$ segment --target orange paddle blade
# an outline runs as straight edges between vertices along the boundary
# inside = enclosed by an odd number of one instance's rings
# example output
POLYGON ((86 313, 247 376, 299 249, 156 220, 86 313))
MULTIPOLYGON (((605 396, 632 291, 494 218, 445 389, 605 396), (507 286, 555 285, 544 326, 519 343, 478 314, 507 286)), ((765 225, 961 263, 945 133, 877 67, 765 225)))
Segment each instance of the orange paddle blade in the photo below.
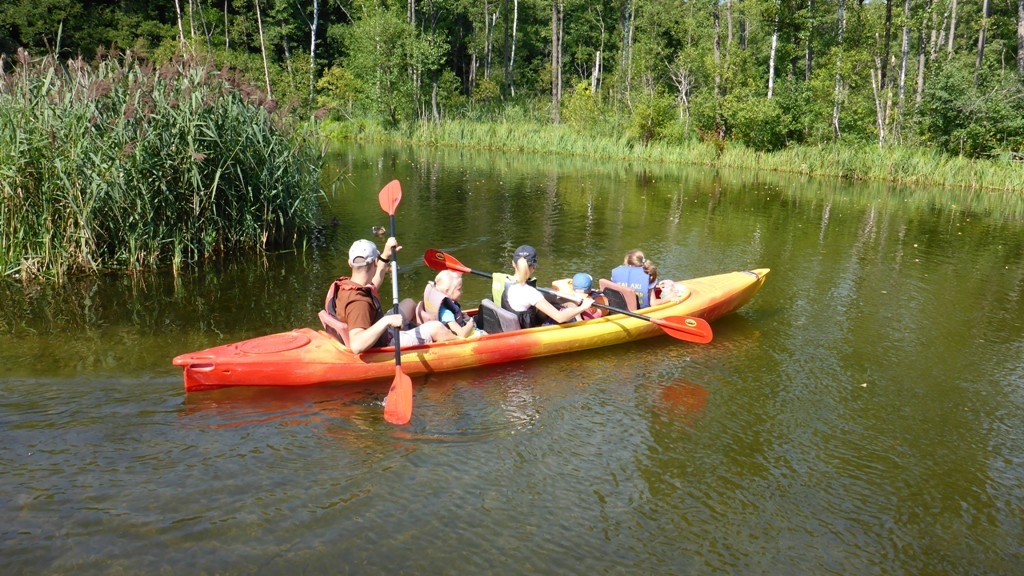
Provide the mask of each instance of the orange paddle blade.
POLYGON ((402 197, 402 192, 400 183, 397 179, 390 182, 382 188, 379 194, 379 202, 383 211, 392 216, 393 216, 402 197))
POLYGON ((452 256, 443 252, 433 249, 428 249, 424 255, 424 262, 430 268, 437 271, 450 270, 465 273, 470 273, 473 271, 464 265, 452 256))
POLYGON ((384 412, 385 420, 393 424, 407 424, 411 419, 413 404, 412 384, 409 376, 405 375, 400 366, 396 366, 396 375, 385 401, 384 412))
POLYGON ((651 318, 652 321, 664 330, 667 334, 676 338, 696 343, 707 343, 712 340, 713 334, 709 323, 705 320, 701 318, 686 316, 673 316, 662 319, 651 318))

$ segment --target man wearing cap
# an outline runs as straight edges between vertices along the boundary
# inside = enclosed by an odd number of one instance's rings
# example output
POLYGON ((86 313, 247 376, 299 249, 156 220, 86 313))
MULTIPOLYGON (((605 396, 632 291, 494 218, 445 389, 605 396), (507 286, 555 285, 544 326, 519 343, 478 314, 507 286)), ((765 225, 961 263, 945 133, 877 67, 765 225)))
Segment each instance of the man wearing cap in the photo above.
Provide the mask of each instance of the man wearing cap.
MULTIPOLYGON (((369 348, 386 346, 390 344, 391 327, 401 328, 403 321, 402 314, 384 314, 378 295, 379 288, 383 282, 384 274, 395 252, 400 249, 395 238, 387 238, 382 255, 373 242, 363 239, 355 241, 350 248, 348 261, 352 269, 352 277, 339 279, 335 305, 338 318, 348 325, 349 347, 357 354, 369 348)), ((440 322, 432 321, 399 333, 401 347, 447 340, 454 337, 440 322)))

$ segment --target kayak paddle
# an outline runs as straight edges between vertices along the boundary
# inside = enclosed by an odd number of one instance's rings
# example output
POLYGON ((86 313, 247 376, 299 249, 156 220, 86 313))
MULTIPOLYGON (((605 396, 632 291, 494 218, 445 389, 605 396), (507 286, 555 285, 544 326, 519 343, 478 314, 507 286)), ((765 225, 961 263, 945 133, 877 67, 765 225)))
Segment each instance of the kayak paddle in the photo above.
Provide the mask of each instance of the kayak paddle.
MULTIPOLYGON (((707 343, 711 341, 713 336, 709 323, 701 318, 686 316, 673 316, 662 319, 643 315, 627 310, 594 302, 593 306, 612 312, 622 314, 651 322, 659 326, 664 332, 673 337, 685 341, 697 343, 707 343)), ((429 248, 424 255, 424 261, 427 266, 437 271, 448 270, 464 273, 469 273, 492 279, 492 274, 475 270, 464 265, 449 254, 429 248)), ((553 290, 537 287, 538 291, 565 297, 553 290)))
MULTIPOLYGON (((406 424, 411 420, 413 400, 411 379, 404 373, 401 367, 400 334, 398 328, 393 326, 392 330, 395 350, 395 363, 396 375, 384 403, 384 414, 385 420, 393 424, 406 424)), ((388 183, 379 193, 379 201, 381 208, 390 216, 390 231, 391 237, 395 237, 395 212, 401 200, 402 194, 400 183, 397 179, 388 183)), ((397 250, 392 250, 391 263, 394 313, 398 313, 399 309, 397 250)))

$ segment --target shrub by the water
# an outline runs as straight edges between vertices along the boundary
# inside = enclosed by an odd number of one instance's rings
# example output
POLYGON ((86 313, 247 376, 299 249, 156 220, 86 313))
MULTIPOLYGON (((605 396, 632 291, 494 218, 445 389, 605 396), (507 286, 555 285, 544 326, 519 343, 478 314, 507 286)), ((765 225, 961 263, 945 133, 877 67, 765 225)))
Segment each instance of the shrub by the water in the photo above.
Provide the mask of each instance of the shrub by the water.
POLYGON ((318 203, 321 149, 273 114, 273 101, 263 101, 226 71, 218 72, 200 63, 180 59, 157 67, 130 54, 110 57, 91 64, 80 59, 61 62, 49 57, 34 60, 22 51, 10 71, 0 75, 0 276, 59 277, 69 273, 118 269, 132 271, 168 265, 180 266, 226 252, 257 251, 298 241, 314 225, 318 203))

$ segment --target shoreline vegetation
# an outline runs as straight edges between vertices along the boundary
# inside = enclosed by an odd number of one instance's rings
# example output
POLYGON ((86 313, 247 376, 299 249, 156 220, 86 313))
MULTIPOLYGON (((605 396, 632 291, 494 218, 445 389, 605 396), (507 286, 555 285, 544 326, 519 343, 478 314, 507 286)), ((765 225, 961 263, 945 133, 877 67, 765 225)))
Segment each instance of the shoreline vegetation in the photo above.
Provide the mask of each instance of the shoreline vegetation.
POLYGON ((708 142, 695 140, 680 144, 659 141, 641 144, 624 135, 618 138, 575 132, 570 126, 528 121, 513 123, 446 120, 439 124, 420 122, 407 129, 387 129, 362 123, 328 121, 321 122, 320 132, 332 142, 355 141, 385 142, 404 145, 452 147, 469 149, 562 155, 615 161, 757 170, 854 181, 871 181, 913 186, 928 186, 989 192, 1024 193, 1024 160, 1007 153, 992 159, 977 159, 947 155, 937 150, 891 145, 884 148, 864 143, 811 145, 795 146, 768 152, 754 150, 736 142, 708 142))
POLYGON ((304 243, 316 223, 323 151, 315 134, 296 132, 290 119, 275 111, 272 101, 261 100, 240 78, 188 59, 175 59, 158 66, 127 53, 89 64, 80 58, 61 62, 52 57, 34 59, 19 50, 17 65, 0 80, 0 277, 61 279, 70 274, 95 274, 112 270, 134 272, 171 266, 176 274, 183 266, 232 252, 245 252, 304 243))
POLYGON ((98 0, 86 3, 9 0, 0 5, 0 278, 60 277, 68 273, 183 267, 228 253, 258 252, 316 238, 324 140, 537 153, 626 165, 711 167, 922 187, 946 205, 961 199, 1018 206, 1024 189, 1024 10, 1018 5, 977 0, 941 0, 895 5, 891 2, 596 0, 585 2, 292 2, 156 3, 138 0, 98 0))

